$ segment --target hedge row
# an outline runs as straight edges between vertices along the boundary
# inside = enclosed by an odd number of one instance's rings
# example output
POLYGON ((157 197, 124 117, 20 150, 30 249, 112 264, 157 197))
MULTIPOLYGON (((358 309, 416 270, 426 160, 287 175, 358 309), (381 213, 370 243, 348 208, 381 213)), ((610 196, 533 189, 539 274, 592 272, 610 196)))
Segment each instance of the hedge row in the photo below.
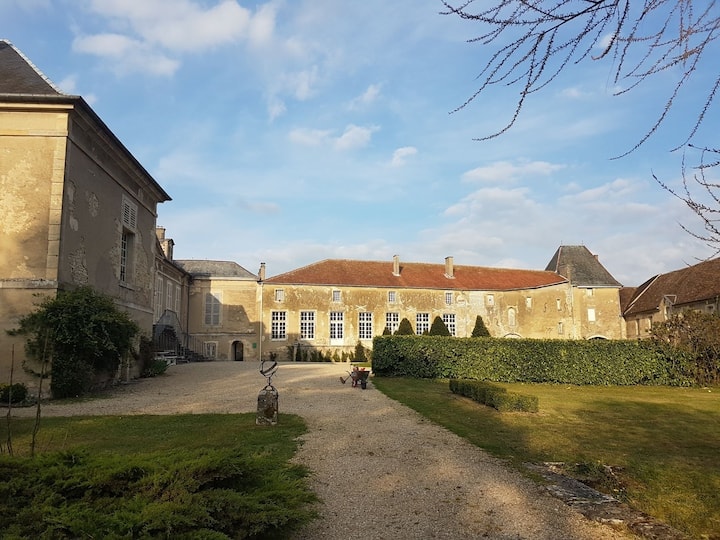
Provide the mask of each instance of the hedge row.
POLYGON ((506 389, 485 381, 464 380, 452 379, 449 382, 450 390, 454 393, 470 398, 479 403, 492 407, 501 412, 509 412, 513 411, 524 412, 538 412, 539 408, 538 396, 518 394, 520 393, 508 392, 506 389))
POLYGON ((426 378, 469 379, 503 382, 543 382, 582 385, 688 385, 692 382, 685 374, 685 360, 676 353, 647 341, 573 340, 544 340, 489 338, 458 338, 434 336, 379 336, 374 339, 373 356, 373 372, 379 375, 426 378))

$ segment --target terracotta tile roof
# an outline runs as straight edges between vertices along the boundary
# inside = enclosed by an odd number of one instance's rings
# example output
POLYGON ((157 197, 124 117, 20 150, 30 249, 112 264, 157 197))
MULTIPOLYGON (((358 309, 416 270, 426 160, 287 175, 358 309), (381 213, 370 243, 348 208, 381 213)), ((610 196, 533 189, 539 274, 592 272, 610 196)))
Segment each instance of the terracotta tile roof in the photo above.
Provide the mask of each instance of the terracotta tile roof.
POLYGON ((446 266, 441 264, 413 263, 401 263, 399 275, 393 275, 394 262, 390 261, 325 260, 267 279, 264 283, 277 284, 353 286, 364 287, 416 288, 460 290, 509 290, 537 288, 567 282, 564 278, 553 272, 532 270, 495 268, 454 265, 454 278, 449 278, 445 276, 446 266))
POLYGON ((41 95, 51 95, 56 96, 62 94, 43 73, 35 67, 28 59, 7 40, 0 40, 0 94, 41 95))
POLYGON ((604 268, 595 255, 590 252, 585 246, 560 246, 547 266, 546 270, 556 272, 568 278, 574 286, 585 287, 619 287, 623 286, 604 268))
POLYGON ((699 263, 689 267, 653 277, 638 287, 623 314, 628 315, 657 311, 664 297, 669 297, 674 305, 679 306, 705 300, 714 299, 720 295, 720 258, 699 263))
POLYGON ((257 281, 259 276, 253 274, 234 262, 228 261, 200 260, 174 260, 174 263, 188 273, 196 277, 211 277, 238 278, 257 281))

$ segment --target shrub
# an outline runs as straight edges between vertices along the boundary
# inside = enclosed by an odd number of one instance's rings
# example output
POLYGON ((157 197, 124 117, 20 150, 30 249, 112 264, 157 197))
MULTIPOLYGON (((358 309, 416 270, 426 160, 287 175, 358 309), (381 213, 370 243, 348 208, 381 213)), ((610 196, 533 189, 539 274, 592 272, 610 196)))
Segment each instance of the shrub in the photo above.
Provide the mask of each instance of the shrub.
POLYGON ((395 335, 414 335, 414 331, 410 322, 407 318, 403 318, 400 322, 397 331, 396 329, 395 335))
POLYGON ((509 382, 544 382, 583 385, 633 385, 637 384, 686 385, 692 382, 684 373, 685 360, 676 350, 647 341, 563 340, 544 340, 491 338, 481 339, 465 338, 397 336, 380 336, 375 338, 373 350, 373 370, 377 375, 429 378, 455 378, 509 382))
POLYGON ((14 404, 23 402, 27 398, 28 390, 24 383, 13 383, 12 385, 6 384, 0 384, 0 404, 7 404, 11 403, 14 404))
POLYGON ((127 313, 118 309, 111 298, 88 287, 82 287, 69 291, 60 291, 56 298, 46 298, 36 310, 21 319, 18 328, 10 331, 10 335, 26 335, 27 339, 25 348, 28 357, 44 363, 51 362, 51 390, 53 397, 58 398, 82 395, 90 391, 98 376, 110 379, 116 374, 122 357, 131 353, 133 340, 140 329, 127 313))
POLYGON ((452 336, 449 330, 444 322, 441 317, 437 316, 434 319, 429 332, 429 335, 434 336, 452 336))
POLYGON ((146 367, 142 374, 143 377, 152 377, 164 374, 167 370, 168 366, 166 360, 157 359, 153 359, 146 367))
POLYGON ((477 314, 475 325, 472 332, 471 337, 475 338, 482 337, 490 337, 490 334, 481 316, 477 314))
POLYGON ((451 379, 449 382, 450 389, 453 393, 467 397, 479 403, 492 407, 501 412, 538 412, 539 408, 539 401, 537 396, 525 395, 513 392, 509 392, 504 388, 490 383, 486 381, 479 381, 451 379))

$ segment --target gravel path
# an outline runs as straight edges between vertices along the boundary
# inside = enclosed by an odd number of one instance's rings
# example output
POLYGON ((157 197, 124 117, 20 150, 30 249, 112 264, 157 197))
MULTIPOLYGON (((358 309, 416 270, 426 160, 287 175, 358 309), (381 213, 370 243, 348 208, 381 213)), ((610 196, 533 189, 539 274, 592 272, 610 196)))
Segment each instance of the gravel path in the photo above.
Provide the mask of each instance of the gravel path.
MULTIPOLYGON (((611 528, 589 521, 533 483, 459 437, 427 421, 413 411, 384 396, 369 383, 367 391, 340 384, 338 377, 346 374, 347 365, 283 363, 272 382, 279 392, 280 422, 284 413, 294 413, 305 417, 309 430, 295 459, 312 470, 311 484, 323 502, 319 507, 321 517, 296 536, 295 540, 378 539, 464 539, 473 538, 550 540, 631 538, 611 528), (363 419, 362 423, 350 421, 352 415, 363 419)), ((183 364, 169 368, 165 376, 133 382, 114 389, 108 397, 73 404, 43 404, 42 415, 164 414, 185 413, 234 413, 256 411, 258 393, 265 383, 255 363, 218 362, 183 364)), ((15 416, 34 416, 34 409, 14 409, 15 416)))

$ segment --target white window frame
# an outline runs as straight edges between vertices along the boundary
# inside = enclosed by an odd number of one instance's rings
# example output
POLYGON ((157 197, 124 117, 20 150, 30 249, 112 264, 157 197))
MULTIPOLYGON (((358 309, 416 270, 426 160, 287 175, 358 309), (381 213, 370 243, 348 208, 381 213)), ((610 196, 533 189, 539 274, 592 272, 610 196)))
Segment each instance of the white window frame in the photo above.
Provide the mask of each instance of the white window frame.
POLYGON ((360 340, 371 340, 373 337, 373 312, 358 312, 358 336, 360 340))
POLYGON ((596 322, 596 313, 595 308, 587 308, 587 312, 588 322, 596 322))
POLYGON ((532 297, 526 297, 525 300, 525 304, 526 308, 532 308, 532 297))
POLYGON ((392 335, 396 332, 399 326, 399 322, 400 320, 398 312, 386 312, 385 321, 385 327, 389 329, 392 335))
POLYGON ((451 336, 456 337, 456 313, 442 313, 442 319, 449 332, 451 336))
POLYGON ((335 303, 340 303, 342 300, 342 295, 340 290, 334 289, 336 290, 332 290, 332 302, 335 303))
POLYGON ((172 297, 172 289, 173 291, 172 283, 168 280, 166 283, 166 303, 165 305, 167 310, 172 310, 173 308, 172 297))
POLYGON ((329 332, 331 345, 342 344, 344 340, 344 312, 340 311, 331 311, 329 314, 329 332))
POLYGON ((445 292, 445 305, 449 306, 453 304, 453 293, 451 292, 445 292))
POLYGON ((430 330, 430 314, 427 312, 420 312, 416 314, 416 335, 421 335, 430 330))
POLYGON ((271 341, 282 341, 287 340, 287 311, 273 310, 271 313, 271 341))
POLYGON ((275 302, 281 303, 284 302, 285 297, 284 294, 284 289, 280 288, 274 290, 274 298, 275 302))
POLYGON ((305 340, 315 340, 315 331, 316 311, 304 310, 300 312, 300 330, 299 328, 300 339, 305 340))
POLYGON ((388 303, 392 303, 390 304, 396 303, 397 299, 397 295, 396 291, 388 291, 388 303))
POLYGON ((176 285, 175 288, 175 312, 180 315, 181 305, 181 289, 180 285, 176 285))
POLYGON ((214 341, 208 341, 204 343, 204 353, 207 358, 217 359, 217 354, 218 342, 214 341))

